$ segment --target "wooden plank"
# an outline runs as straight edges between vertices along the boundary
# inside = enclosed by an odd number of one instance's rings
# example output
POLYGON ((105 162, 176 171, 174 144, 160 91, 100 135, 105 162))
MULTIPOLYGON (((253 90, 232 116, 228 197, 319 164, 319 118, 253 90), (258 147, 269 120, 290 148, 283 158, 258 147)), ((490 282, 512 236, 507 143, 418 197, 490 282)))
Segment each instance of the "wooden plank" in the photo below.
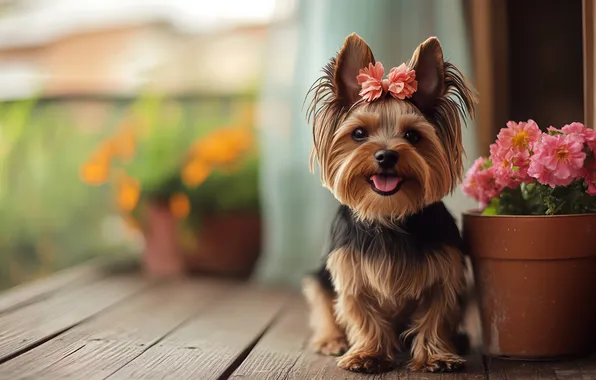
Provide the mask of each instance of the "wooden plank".
POLYGON ((596 357, 593 356, 588 358, 569 361, 559 363, 555 362, 551 364, 556 380, 596 380, 596 357))
POLYGON ((200 313, 189 322, 155 345, 109 378, 112 379, 161 379, 168 378, 180 380, 184 379, 203 380, 225 378, 242 360, 281 309, 288 297, 288 293, 277 291, 260 289, 247 285, 212 304, 209 309, 200 313))
POLYGON ((511 360, 503 360, 491 358, 486 358, 490 379, 499 380, 519 380, 523 379, 542 380, 592 380, 596 379, 596 358, 579 359, 566 361, 544 362, 515 361, 511 360))
POLYGON ((380 379, 387 380, 416 380, 431 379, 435 378, 440 379, 463 380, 480 380, 486 378, 485 374, 483 362, 481 355, 478 352, 465 357, 466 361, 466 367, 461 372, 435 374, 415 372, 417 373, 406 371, 405 365, 392 372, 380 377, 380 379))
POLYGON ((36 346, 58 335, 109 307, 147 288, 151 283, 137 275, 121 275, 104 279, 96 283, 74 288, 69 291, 43 301, 26 306, 0 316, 0 363, 4 362, 23 353, 36 346))
POLYGON ((45 299, 51 294, 70 285, 76 284, 79 286, 91 283, 105 277, 105 274, 94 261, 91 263, 83 264, 57 273, 48 277, 40 279, 30 283, 23 284, 7 290, 0 294, 0 314, 45 299))
MULTIPOLYGON (((308 319, 307 307, 300 298, 296 298, 283 313, 275 324, 267 332, 235 372, 231 375, 230 379, 252 379, 256 380, 283 379, 355 379, 427 379, 440 376, 424 373, 416 373, 408 372, 403 365, 390 373, 371 376, 349 372, 337 367, 335 358, 322 356, 314 353, 307 344, 310 333, 307 323, 308 319)), ((469 362, 465 372, 456 374, 442 374, 441 377, 457 380, 484 379, 484 371, 480 354, 468 358, 469 362)), ((407 360, 407 354, 401 359, 404 364, 407 360)))
POLYGON ((487 358, 488 371, 490 379, 503 380, 519 380, 523 379, 532 380, 547 380, 556 379, 556 376, 553 370, 543 363, 519 361, 515 361, 503 360, 491 358, 487 358))
POLYGON ((67 378, 86 379, 103 379, 133 360, 193 315, 201 308, 233 287, 233 283, 224 283, 211 280, 175 280, 152 288, 128 302, 119 305, 91 320, 73 328, 59 337, 18 357, 0 366, 0 378, 13 379, 26 379, 37 378, 50 380, 67 378))
POLYGON ((595 128, 594 122, 596 107, 596 77, 594 73, 596 61, 594 56, 596 31, 594 25, 596 8, 593 0, 582 0, 583 31, 583 55, 584 65, 583 69, 584 79, 584 124, 590 128, 595 128))
POLYGON ((310 330, 307 325, 308 317, 308 309, 301 297, 296 295, 291 299, 290 303, 278 320, 267 332, 235 372, 231 375, 230 379, 252 379, 256 380, 283 379, 370 379, 373 377, 341 370, 336 365, 336 358, 317 355, 308 348, 308 339, 310 335, 310 330))
POLYGON ((231 379, 266 379, 288 378, 290 372, 300 358, 307 342, 309 331, 305 323, 307 319, 306 307, 297 294, 290 298, 288 305, 274 324, 257 344, 238 368, 231 375, 231 379))
POLYGON ((488 155, 489 145, 493 142, 499 130, 509 118, 508 95, 509 91, 508 84, 509 80, 508 61, 506 2, 501 0, 468 0, 468 4, 471 24, 472 49, 474 65, 474 81, 475 87, 479 94, 479 104, 476 119, 476 128, 478 151, 479 155, 488 155))

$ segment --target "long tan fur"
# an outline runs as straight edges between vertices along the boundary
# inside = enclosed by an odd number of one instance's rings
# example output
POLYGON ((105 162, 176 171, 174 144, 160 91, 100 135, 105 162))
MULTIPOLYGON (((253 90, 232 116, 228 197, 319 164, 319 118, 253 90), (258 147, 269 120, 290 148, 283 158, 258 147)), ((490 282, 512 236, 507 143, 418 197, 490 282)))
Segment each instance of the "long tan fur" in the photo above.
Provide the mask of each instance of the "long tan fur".
MULTIPOLYGON (((476 98, 462 74, 454 65, 444 61, 441 47, 437 38, 430 38, 418 47, 408 65, 417 72, 418 88, 412 99, 398 100, 388 96, 370 103, 361 100, 356 79, 359 70, 375 62, 372 52, 361 38, 352 33, 346 40, 339 53, 323 69, 324 74, 309 90, 308 120, 313 123, 313 147, 311 155, 311 171, 319 167, 322 182, 342 204, 348 206, 356 219, 364 223, 395 225, 452 192, 462 177, 464 152, 461 129, 467 113, 473 117, 476 98), (373 154, 381 149, 388 149, 400 155, 394 169, 402 180, 400 190, 390 196, 380 196, 371 189, 370 178, 380 170, 373 154), (351 135, 356 128, 363 128, 367 133, 367 141, 355 141, 351 135), (414 145, 404 138, 409 130, 421 136, 420 142, 414 145)), ((461 366, 463 361, 455 352, 450 337, 461 319, 461 296, 465 291, 463 254, 453 247, 446 246, 435 252, 428 252, 421 261, 412 262, 399 252, 354 252, 345 247, 337 249, 328 256, 326 265, 333 281, 334 293, 324 289, 312 278, 304 283, 304 292, 311 308, 311 323, 314 332, 313 343, 317 351, 328 354, 337 354, 351 346, 338 362, 339 367, 356 371, 377 372, 390 368, 397 352, 403 349, 403 343, 408 337, 412 338, 410 369, 425 371, 449 370, 461 366)))

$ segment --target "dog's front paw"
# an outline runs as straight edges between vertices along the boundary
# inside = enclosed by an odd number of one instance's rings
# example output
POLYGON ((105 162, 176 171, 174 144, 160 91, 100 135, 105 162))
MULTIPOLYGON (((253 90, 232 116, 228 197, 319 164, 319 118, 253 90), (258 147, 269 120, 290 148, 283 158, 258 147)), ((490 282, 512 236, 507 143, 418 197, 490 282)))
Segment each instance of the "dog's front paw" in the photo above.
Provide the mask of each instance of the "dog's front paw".
POLYGON ((408 367, 411 371, 428 372, 450 372, 457 371, 463 368, 465 363, 465 360, 458 356, 453 354, 438 354, 436 355, 431 355, 421 360, 415 358, 410 361, 408 367))
POLYGON ((382 356, 381 355, 363 351, 356 351, 352 352, 349 352, 338 360, 338 367, 355 372, 372 373, 376 373, 387 372, 393 368, 394 364, 391 360, 382 356))
POLYGON ((348 350, 349 346, 347 341, 345 337, 340 336, 338 337, 327 337, 315 339, 311 342, 313 348, 316 352, 324 355, 333 356, 341 356, 348 350))

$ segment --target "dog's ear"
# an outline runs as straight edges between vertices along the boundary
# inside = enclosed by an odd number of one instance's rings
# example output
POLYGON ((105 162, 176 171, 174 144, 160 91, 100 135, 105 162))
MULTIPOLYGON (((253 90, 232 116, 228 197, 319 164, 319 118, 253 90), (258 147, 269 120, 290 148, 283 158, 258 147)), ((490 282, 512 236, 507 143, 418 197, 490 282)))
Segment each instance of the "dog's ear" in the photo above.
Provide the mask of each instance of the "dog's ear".
POLYGON ((439 138, 444 144, 450 165, 451 191, 455 188, 463 174, 462 156, 464 152, 462 141, 462 133, 461 128, 467 116, 474 116, 476 100, 475 93, 459 69, 451 63, 444 61, 443 52, 439 40, 435 37, 431 37, 421 44, 414 53, 409 65, 415 71, 418 84, 417 91, 413 94, 411 101, 432 120, 439 138))
POLYGON ((409 64, 410 67, 415 70, 418 83, 417 91, 412 95, 412 101, 422 112, 426 112, 434 107, 439 97, 443 96, 445 89, 445 67, 442 48, 439 41, 436 37, 432 37, 421 43, 414 53, 409 64))
POLYGON ((357 81, 357 77, 360 69, 367 67, 369 63, 375 63, 371 49, 361 37, 353 33, 346 38, 342 47, 335 60, 335 68, 333 78, 335 93, 338 102, 343 106, 350 106, 360 99, 359 93, 361 88, 357 81))

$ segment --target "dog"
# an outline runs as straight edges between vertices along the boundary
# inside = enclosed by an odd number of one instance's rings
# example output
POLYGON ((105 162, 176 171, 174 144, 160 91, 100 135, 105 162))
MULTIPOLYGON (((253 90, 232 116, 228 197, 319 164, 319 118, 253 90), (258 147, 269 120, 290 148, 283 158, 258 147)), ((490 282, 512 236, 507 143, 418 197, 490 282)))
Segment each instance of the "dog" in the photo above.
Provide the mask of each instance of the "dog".
POLYGON ((303 292, 310 309, 310 324, 313 330, 312 345, 318 353, 340 356, 338 366, 346 370, 371 373, 383 372, 395 368, 396 354, 409 347, 411 355, 409 370, 434 372, 459 370, 464 364, 455 346, 464 306, 466 291, 466 266, 460 234, 455 221, 442 202, 444 196, 453 192, 462 178, 463 164, 462 126, 468 116, 473 118, 476 101, 475 93, 461 72, 451 63, 444 61, 441 44, 436 37, 431 37, 417 47, 410 61, 392 69, 384 80, 384 67, 374 59, 371 49, 361 37, 351 33, 338 53, 323 69, 324 75, 315 82, 309 92, 308 120, 313 124, 313 147, 311 157, 311 172, 318 167, 323 186, 330 190, 341 204, 331 227, 330 246, 321 269, 303 279, 303 292))

